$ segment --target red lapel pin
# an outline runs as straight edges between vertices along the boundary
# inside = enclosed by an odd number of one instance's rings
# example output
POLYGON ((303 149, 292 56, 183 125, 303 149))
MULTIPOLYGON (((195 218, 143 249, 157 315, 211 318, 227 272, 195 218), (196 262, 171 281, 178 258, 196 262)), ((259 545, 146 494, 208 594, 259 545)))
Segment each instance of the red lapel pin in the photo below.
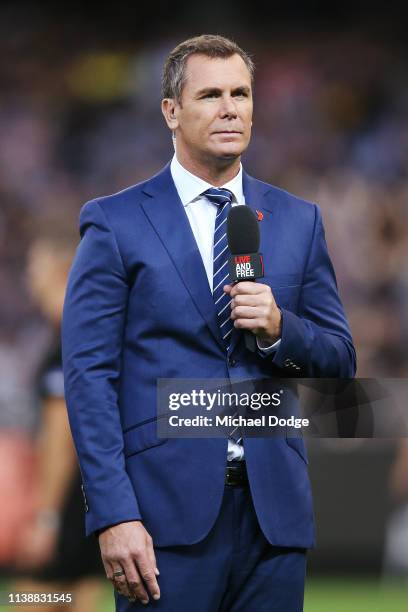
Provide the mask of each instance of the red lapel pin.
POLYGON ((262 221, 264 216, 262 212, 256 209, 257 216, 257 220, 260 221, 262 221))

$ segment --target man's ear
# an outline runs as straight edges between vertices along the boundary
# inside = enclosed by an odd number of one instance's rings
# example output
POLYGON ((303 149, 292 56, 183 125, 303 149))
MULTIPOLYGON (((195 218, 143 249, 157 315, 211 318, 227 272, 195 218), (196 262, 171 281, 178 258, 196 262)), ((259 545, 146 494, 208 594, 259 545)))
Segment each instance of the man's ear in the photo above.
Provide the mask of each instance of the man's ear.
POLYGON ((161 109, 168 127, 173 131, 179 126, 178 119, 178 112, 179 106, 177 102, 172 98, 164 98, 161 103, 161 109))

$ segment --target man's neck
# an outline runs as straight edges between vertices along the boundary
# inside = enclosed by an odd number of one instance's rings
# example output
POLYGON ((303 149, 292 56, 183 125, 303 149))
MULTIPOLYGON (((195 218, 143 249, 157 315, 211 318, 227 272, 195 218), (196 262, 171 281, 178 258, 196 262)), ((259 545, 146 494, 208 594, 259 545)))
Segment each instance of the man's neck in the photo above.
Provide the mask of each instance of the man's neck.
POLYGON ((205 181, 216 187, 222 186, 232 180, 238 173, 240 169, 240 157, 230 160, 208 160, 205 164, 200 161, 187 157, 176 151, 176 156, 178 161, 187 171, 205 181))

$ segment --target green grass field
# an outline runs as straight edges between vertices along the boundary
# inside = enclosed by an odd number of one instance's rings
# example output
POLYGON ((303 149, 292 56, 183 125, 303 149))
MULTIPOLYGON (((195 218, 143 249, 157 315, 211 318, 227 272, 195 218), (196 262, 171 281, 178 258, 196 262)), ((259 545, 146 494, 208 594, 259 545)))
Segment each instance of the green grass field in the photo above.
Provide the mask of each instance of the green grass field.
POLYGON ((401 585, 400 583, 384 586, 375 581, 367 580, 335 579, 311 579, 307 581, 305 600, 305 612, 408 612, 408 586, 401 585))
MULTIPOLYGON (((317 579, 310 579, 307 583, 304 612, 408 612, 408 587, 398 586, 381 586, 375 581, 353 581, 349 579, 333 579, 329 580, 317 579)), ((101 612, 113 612, 112 600, 109 594, 101 612)))
MULTIPOLYGON (((408 586, 398 584, 383 586, 372 580, 352 580, 348 578, 340 579, 320 579, 314 578, 307 581, 304 612, 408 612, 408 586)), ((114 612, 114 606, 109 584, 106 584, 106 593, 99 612, 114 612)), ((14 612, 17 607, 0 606, 2 612, 14 612)), ((3 583, 0 587, 1 591, 7 591, 7 585, 3 583)), ((17 609, 25 609, 29 612, 30 606, 17 609)), ((61 610, 69 610, 69 607, 61 607, 61 610)))

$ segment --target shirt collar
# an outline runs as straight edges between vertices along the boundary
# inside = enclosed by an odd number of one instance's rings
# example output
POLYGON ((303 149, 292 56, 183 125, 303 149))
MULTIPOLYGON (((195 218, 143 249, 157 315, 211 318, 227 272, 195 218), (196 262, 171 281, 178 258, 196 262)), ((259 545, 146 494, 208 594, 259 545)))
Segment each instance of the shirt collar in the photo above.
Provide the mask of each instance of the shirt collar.
MULTIPOLYGON (((184 208, 190 203, 195 200, 205 191, 213 186, 202 179, 191 173, 183 167, 177 159, 176 154, 174 154, 170 167, 172 177, 184 208)), ((234 201, 240 204, 243 203, 242 170, 242 164, 240 164, 239 172, 232 180, 221 186, 230 190, 234 196, 234 201)))

